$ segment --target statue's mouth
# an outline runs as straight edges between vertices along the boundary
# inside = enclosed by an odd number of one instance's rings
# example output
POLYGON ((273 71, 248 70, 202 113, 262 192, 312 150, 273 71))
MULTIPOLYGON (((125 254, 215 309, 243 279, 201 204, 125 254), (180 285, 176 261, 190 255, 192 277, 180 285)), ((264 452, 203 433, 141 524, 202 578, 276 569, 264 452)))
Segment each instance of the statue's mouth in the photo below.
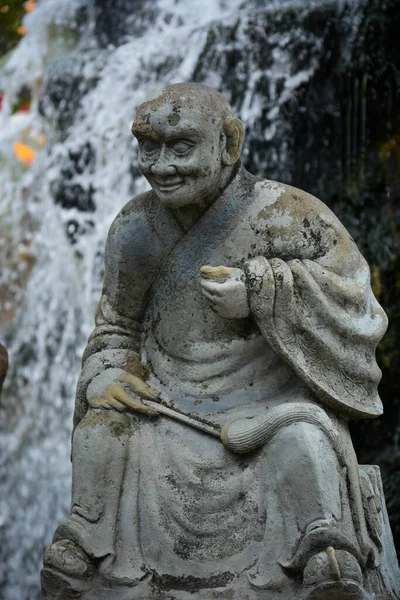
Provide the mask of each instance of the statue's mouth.
POLYGON ((172 192, 178 189, 184 183, 182 179, 172 179, 165 181, 167 180, 160 181, 155 180, 154 182, 156 187, 159 191, 163 193, 168 192, 172 192))

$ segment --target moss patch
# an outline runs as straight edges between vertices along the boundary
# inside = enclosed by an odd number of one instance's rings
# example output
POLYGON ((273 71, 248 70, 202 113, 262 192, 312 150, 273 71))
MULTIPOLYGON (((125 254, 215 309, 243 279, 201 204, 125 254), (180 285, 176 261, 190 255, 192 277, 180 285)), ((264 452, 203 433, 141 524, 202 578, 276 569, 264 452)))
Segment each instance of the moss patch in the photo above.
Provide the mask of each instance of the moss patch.
POLYGON ((138 427, 137 422, 131 417, 125 414, 119 413, 113 410, 99 409, 94 410, 89 410, 85 417, 84 417, 76 428, 83 429, 97 427, 103 425, 107 427, 113 437, 119 438, 122 436, 132 434, 138 427))

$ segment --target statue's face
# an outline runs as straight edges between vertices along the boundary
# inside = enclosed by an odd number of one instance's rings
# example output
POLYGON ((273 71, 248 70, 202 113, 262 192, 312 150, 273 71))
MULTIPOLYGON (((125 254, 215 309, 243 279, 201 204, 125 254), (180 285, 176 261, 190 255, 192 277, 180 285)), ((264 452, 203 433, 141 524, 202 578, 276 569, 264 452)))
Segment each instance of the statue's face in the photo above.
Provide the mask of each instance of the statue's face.
POLYGON ((221 126, 214 125, 211 118, 205 115, 198 109, 182 108, 175 112, 170 104, 165 104, 146 114, 145 120, 141 121, 139 116, 137 123, 142 124, 142 131, 137 134, 139 141, 139 167, 161 202, 170 207, 177 208, 193 204, 201 204, 205 201, 218 197, 222 190, 221 182, 223 169, 222 156, 224 140, 221 126))

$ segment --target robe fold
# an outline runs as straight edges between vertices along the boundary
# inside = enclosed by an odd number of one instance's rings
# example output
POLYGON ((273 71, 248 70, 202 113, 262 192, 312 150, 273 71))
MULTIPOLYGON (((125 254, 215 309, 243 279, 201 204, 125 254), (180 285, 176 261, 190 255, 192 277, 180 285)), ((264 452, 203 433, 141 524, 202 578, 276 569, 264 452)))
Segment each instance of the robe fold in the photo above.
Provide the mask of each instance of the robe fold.
MULTIPOLYGON (((296 554, 311 522, 320 522, 335 531, 342 547, 351 547, 361 562, 376 561, 379 553, 366 525, 358 482, 358 468, 346 423, 351 417, 374 417, 382 413, 377 388, 381 373, 375 361, 375 349, 387 326, 386 316, 372 294, 368 267, 347 231, 328 208, 313 196, 286 185, 253 177, 241 167, 225 191, 188 232, 184 232, 172 212, 160 204, 152 191, 130 201, 114 221, 107 240, 105 281, 94 330, 86 349, 76 397, 74 445, 100 468, 104 444, 119 448, 118 436, 106 434, 113 428, 87 405, 86 392, 90 384, 100 391, 126 371, 148 380, 171 407, 220 427, 230 420, 257 416, 270 408, 293 403, 323 406, 343 443, 345 459, 339 458, 325 432, 308 423, 295 424, 277 433, 267 447, 242 458, 230 452, 219 441, 163 416, 154 421, 135 415, 116 415, 126 447, 113 470, 113 488, 121 503, 108 506, 106 498, 101 501, 101 521, 87 517, 92 508, 77 474, 71 517, 62 528, 94 557, 108 557, 103 570, 119 581, 140 580, 142 570, 161 578, 196 578, 199 588, 229 586, 232 578, 246 572, 254 589, 269 585, 271 565, 296 564, 296 554), (206 264, 239 267, 245 271, 251 315, 244 319, 224 319, 211 309, 200 288, 200 267, 206 264), (285 434, 293 438, 303 462, 302 480, 309 481, 307 505, 300 497, 304 490, 287 463, 285 434), (324 449, 326 464, 321 465, 312 445, 324 449), (124 529, 112 534, 112 519, 123 520, 124 529), (288 498, 283 498, 277 481, 286 486, 288 498), (101 430, 99 446, 94 440, 101 430)), ((98 498, 103 493, 98 475, 92 481, 98 498)))

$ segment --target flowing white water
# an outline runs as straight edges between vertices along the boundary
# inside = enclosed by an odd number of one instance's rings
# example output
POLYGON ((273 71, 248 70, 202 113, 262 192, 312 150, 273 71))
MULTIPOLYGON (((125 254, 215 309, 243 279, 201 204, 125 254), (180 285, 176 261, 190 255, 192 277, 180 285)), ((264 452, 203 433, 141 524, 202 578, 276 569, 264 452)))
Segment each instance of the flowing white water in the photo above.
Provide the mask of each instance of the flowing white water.
MULTIPOLYGON (((92 10, 91 3, 80 0, 42 0, 26 20, 28 32, 3 68, 1 84, 5 92, 5 102, 0 115, 0 172, 3 183, 0 195, 0 306, 2 339, 8 347, 11 366, 2 398, 0 473, 0 596, 6 600, 31 600, 38 597, 38 580, 42 551, 68 510, 70 497, 70 437, 74 392, 84 345, 92 326, 94 309, 101 289, 102 255, 108 228, 115 215, 130 197, 146 188, 145 182, 132 168, 136 160, 135 144, 130 132, 135 107, 166 84, 191 79, 207 39, 209 28, 215 23, 234 24, 239 17, 257 14, 257 2, 244 4, 242 0, 205 0, 200 4, 194 0, 157 0, 157 18, 139 37, 131 38, 120 46, 97 50, 90 21, 80 30, 75 21, 79 5, 92 10), (55 110, 45 96, 43 103, 48 107, 45 120, 40 116, 35 95, 30 113, 12 115, 10 107, 22 84, 28 84, 37 89, 47 68, 56 58, 72 57, 69 68, 84 82, 97 80, 84 95, 71 126, 62 138, 57 124, 58 112, 67 109, 64 99, 55 110), (72 155, 81 155, 84 144, 90 145, 92 157, 90 167, 74 171, 73 182, 85 190, 93 189, 94 213, 55 204, 50 190, 65 177, 64 170, 72 155), (43 130, 48 140, 31 167, 24 167, 13 154, 12 143, 18 139, 34 144, 43 130), (75 52, 87 52, 79 62, 74 60, 75 52)), ((269 109, 270 126, 265 133, 265 140, 275 138, 279 121, 279 107, 298 85, 310 77, 317 65, 312 63, 298 73, 293 71, 284 40, 276 35, 272 66, 250 74, 241 117, 252 127, 262 110, 269 109), (257 83, 261 75, 268 77, 270 84, 269 100, 257 91, 257 83), (283 92, 277 93, 277 79, 284 80, 283 92)), ((271 1, 262 10, 283 10, 299 5, 316 6, 322 2, 271 1)), ((218 87, 223 83, 218 73, 211 68, 205 82, 218 87)))

